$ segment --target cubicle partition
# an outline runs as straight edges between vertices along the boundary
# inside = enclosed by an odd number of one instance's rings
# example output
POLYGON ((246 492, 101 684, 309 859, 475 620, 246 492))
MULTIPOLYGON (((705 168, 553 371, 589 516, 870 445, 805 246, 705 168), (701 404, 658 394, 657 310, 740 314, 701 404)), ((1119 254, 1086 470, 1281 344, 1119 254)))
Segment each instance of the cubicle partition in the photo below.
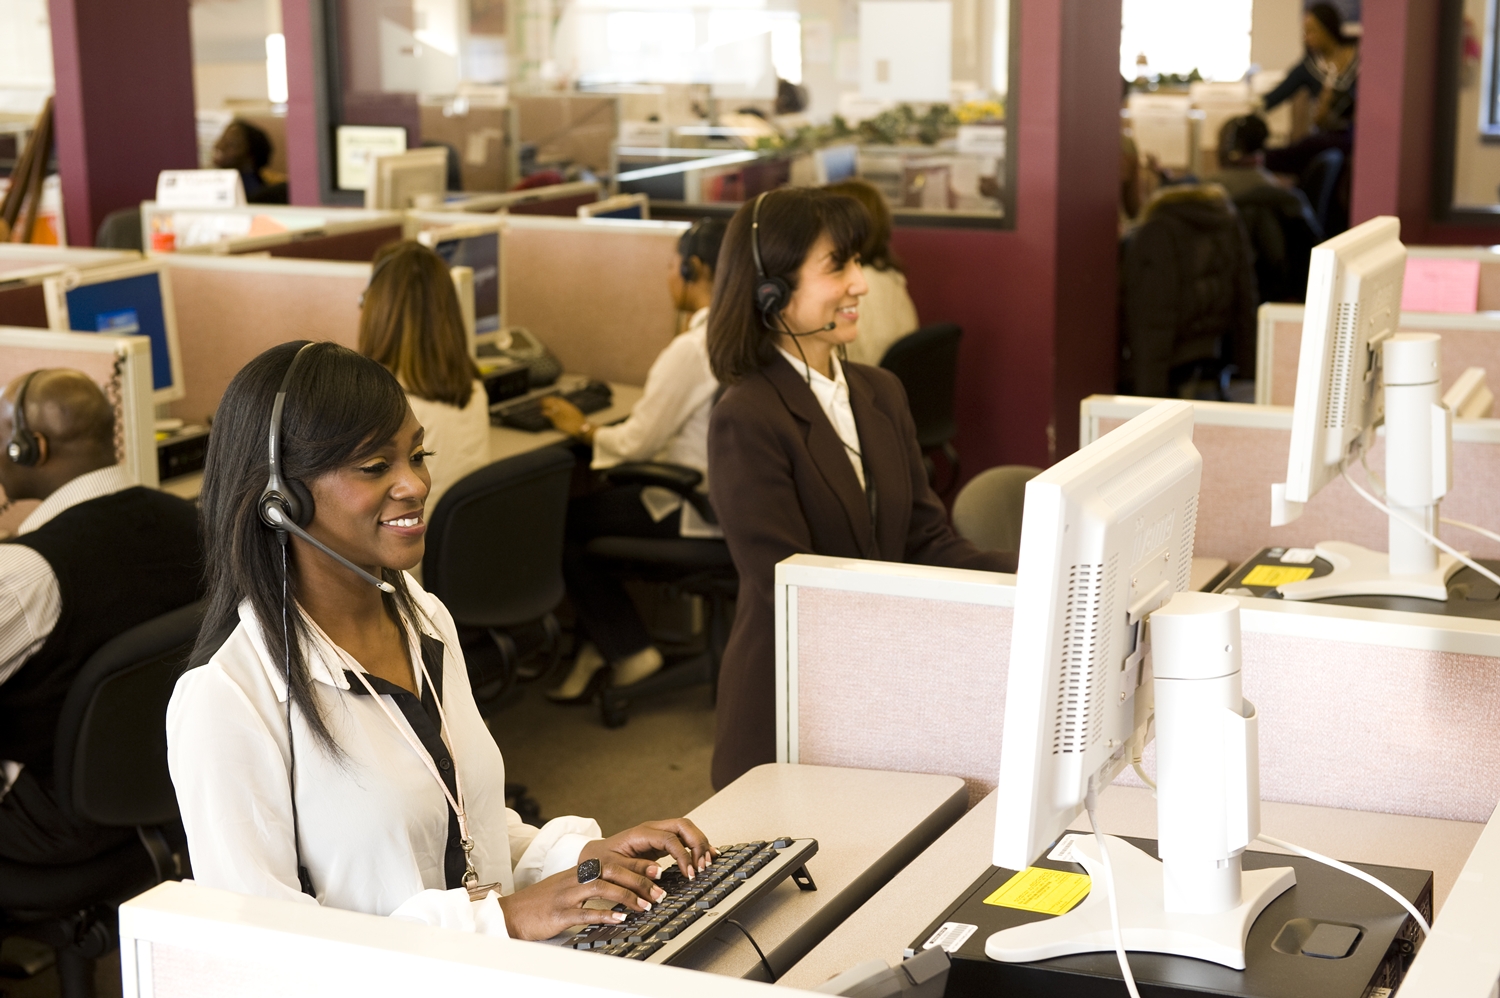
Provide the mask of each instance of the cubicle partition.
POLYGON ((811 993, 714 974, 598 955, 553 945, 512 941, 322 906, 243 895, 182 882, 166 882, 122 905, 119 914, 120 960, 124 998, 245 998, 272 994, 289 998, 314 998, 334 994, 358 994, 367 998, 401 998, 430 994, 562 996, 659 996, 663 998, 750 998, 811 993))
POLYGON ((600 380, 642 385, 653 360, 678 331, 678 316, 665 282, 674 261, 677 241, 688 225, 678 222, 510 217, 501 235, 501 325, 526 327, 557 356, 564 369, 600 380))
POLYGON ((331 340, 352 348, 357 345, 360 312, 359 299, 370 278, 371 264, 233 256, 171 255, 160 258, 168 265, 183 362, 185 397, 172 405, 172 414, 194 423, 211 417, 231 379, 250 360, 275 344, 300 339, 331 340))
POLYGON ((596 202, 604 196, 601 184, 591 181, 578 181, 568 183, 499 193, 479 194, 455 199, 432 210, 468 213, 485 213, 500 212, 519 215, 551 215, 571 218, 576 216, 578 207, 596 202))
MULTIPOLYGON (((1500 796, 1500 741, 1492 736, 1500 708, 1500 623, 1390 611, 1245 598, 1241 600, 1243 687, 1259 714, 1260 788, 1264 800, 1469 821, 1486 821, 1500 796)), ((1015 593, 1015 576, 799 555, 777 565, 777 743, 779 761, 956 775, 968 782, 972 804, 996 787, 1000 761, 1015 593)), ((1141 786, 1132 772, 1116 783, 1141 786)), ((1154 769, 1154 752, 1147 750, 1146 769, 1154 769)))
MULTIPOLYGON (((1292 416, 1291 407, 1195 401, 1194 443, 1204 459, 1194 552, 1199 556, 1223 558, 1235 565, 1269 545, 1309 547, 1326 540, 1343 540, 1384 551, 1388 540, 1388 518, 1339 479, 1331 482, 1308 503, 1300 519, 1282 527, 1270 527, 1270 485, 1286 480, 1292 416)), ((1492 528, 1498 527, 1494 497, 1500 493, 1500 419, 1454 420, 1453 441, 1453 486, 1442 503, 1443 516, 1492 528)), ((1081 403, 1080 446, 1084 446, 1161 400, 1126 396, 1091 396, 1081 403)), ((1477 557, 1500 558, 1500 544, 1481 535, 1444 526, 1443 537, 1477 557)), ((1367 463, 1379 476, 1384 468, 1384 432, 1379 431, 1367 463)), ((1350 474, 1359 482, 1365 473, 1356 467, 1350 474)))
MULTIPOLYGON (((115 409, 117 456, 135 481, 154 488, 158 483, 149 338, 142 336, 123 337, 33 329, 0 328, 0 387, 29 372, 46 368, 68 368, 79 370, 99 384, 115 409)), ((15 529, 37 504, 30 501, 8 503, 0 489, 0 535, 15 529)))
MULTIPOLYGON (((1402 332, 1434 332, 1441 335, 1441 383, 1445 391, 1469 366, 1486 368, 1492 385, 1500 378, 1500 311, 1483 311, 1475 313, 1402 312, 1398 326, 1402 332)), ((1303 305, 1268 304, 1260 306, 1258 318, 1255 400, 1257 404, 1290 406, 1294 402, 1304 314, 1303 305)), ((1500 299, 1500 262, 1495 267, 1496 296, 1500 299)))
POLYGON ((400 212, 336 207, 316 208, 257 205, 233 208, 197 209, 167 209, 146 201, 141 206, 143 244, 156 253, 223 255, 265 253, 272 256, 341 261, 369 261, 382 245, 415 234, 415 225, 400 212))
POLYGON ((49 325, 46 299, 43 284, 48 277, 69 272, 127 263, 141 258, 135 251, 81 249, 42 245, 0 243, 0 325, 30 328, 45 328, 49 325))

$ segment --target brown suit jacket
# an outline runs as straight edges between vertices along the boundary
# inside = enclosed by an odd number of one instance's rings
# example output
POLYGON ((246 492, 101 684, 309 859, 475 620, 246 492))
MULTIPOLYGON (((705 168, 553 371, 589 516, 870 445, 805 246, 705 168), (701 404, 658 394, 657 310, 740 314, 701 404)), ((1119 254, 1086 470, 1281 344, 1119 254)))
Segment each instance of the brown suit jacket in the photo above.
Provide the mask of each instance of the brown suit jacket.
POLYGON ((1015 554, 981 551, 954 533, 942 504, 930 488, 903 387, 894 375, 878 367, 844 364, 867 480, 873 485, 874 513, 841 441, 803 377, 779 355, 766 369, 728 388, 712 413, 709 434, 710 495, 741 581, 736 613, 719 678, 713 784, 720 789, 753 766, 774 761, 774 565, 797 553, 1010 572, 1015 570, 1015 554))

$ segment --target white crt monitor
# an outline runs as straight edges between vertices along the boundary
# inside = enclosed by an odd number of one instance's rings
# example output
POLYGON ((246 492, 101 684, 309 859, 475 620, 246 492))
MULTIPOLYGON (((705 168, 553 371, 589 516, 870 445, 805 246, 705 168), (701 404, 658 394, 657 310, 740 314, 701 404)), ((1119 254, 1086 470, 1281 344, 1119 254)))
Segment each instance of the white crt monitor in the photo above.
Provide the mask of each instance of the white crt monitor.
POLYGON ((1341 473, 1342 464, 1366 445, 1383 415, 1381 343, 1397 331, 1406 257, 1398 218, 1381 215, 1315 247, 1312 251, 1295 397, 1295 408, 1283 503, 1280 491, 1273 486, 1273 526, 1292 521, 1301 513, 1300 506, 1341 473))
POLYGON ((1150 736, 1152 682, 1144 667, 1144 619, 1176 593, 1188 590, 1202 460, 1192 443, 1193 409, 1187 401, 1162 402, 1047 470, 1027 483, 1007 692, 993 860, 997 866, 1022 871, 1062 834, 1081 809, 1091 785, 1101 791, 1140 754, 1150 736))

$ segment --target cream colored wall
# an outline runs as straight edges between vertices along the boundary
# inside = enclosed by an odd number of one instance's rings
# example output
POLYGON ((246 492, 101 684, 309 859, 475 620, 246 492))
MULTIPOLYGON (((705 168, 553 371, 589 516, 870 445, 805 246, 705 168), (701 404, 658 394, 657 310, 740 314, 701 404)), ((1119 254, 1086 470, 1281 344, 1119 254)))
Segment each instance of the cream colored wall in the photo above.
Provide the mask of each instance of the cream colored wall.
POLYGON ((1251 61, 1265 70, 1286 70, 1295 65, 1303 57, 1302 22, 1303 0, 1252 0, 1251 61))
MULTIPOLYGON (((1482 67, 1477 63, 1464 67, 1459 92, 1455 155, 1454 199, 1457 205, 1492 205, 1500 201, 1500 143, 1482 142, 1477 128, 1480 118, 1480 99, 1483 88, 1482 67)), ((1486 26, 1488 0, 1465 0, 1465 14, 1481 33, 1481 37, 1492 37, 1486 26)))

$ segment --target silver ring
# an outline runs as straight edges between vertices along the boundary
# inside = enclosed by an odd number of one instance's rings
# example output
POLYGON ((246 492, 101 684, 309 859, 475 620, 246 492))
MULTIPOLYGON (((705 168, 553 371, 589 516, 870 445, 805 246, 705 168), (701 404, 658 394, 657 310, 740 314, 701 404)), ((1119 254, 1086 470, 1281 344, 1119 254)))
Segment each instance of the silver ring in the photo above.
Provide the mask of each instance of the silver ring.
POLYGON ((602 865, 598 859, 588 859, 579 864, 577 870, 577 880, 579 884, 587 884, 599 879, 602 873, 602 865))

